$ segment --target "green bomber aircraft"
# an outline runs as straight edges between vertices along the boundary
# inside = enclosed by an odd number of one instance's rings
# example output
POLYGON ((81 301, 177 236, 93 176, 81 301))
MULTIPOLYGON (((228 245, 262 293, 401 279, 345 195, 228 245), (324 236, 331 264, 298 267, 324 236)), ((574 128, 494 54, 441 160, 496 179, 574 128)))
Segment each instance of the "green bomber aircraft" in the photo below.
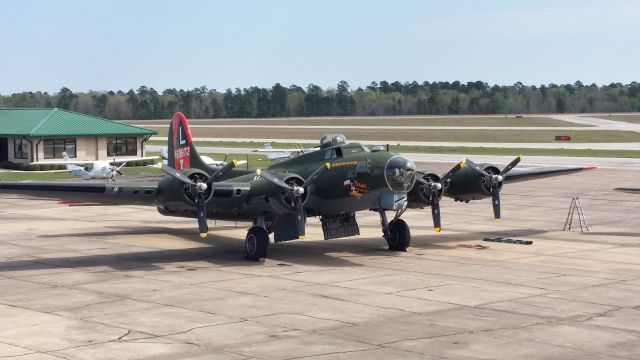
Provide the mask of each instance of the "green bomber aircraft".
POLYGON ((96 203, 108 205, 137 204, 155 205, 162 215, 197 218, 200 236, 205 237, 209 232, 207 219, 244 221, 252 222, 245 239, 245 250, 247 259, 256 261, 267 257, 271 233, 276 243, 304 238, 307 216, 320 217, 325 240, 360 235, 355 213, 359 211, 376 211, 380 214, 382 233, 390 250, 405 251, 410 245, 411 238, 409 226, 401 217, 406 210, 430 207, 435 231, 441 231, 440 200, 444 195, 463 202, 491 198, 495 218, 500 219, 500 192, 505 182, 514 182, 581 171, 588 168, 580 167, 513 169, 521 161, 519 156, 502 169, 490 164, 476 164, 469 159, 456 165, 443 175, 417 170, 414 162, 404 156, 386 151, 382 146, 370 150, 359 143, 347 143, 343 135, 338 134, 322 136, 319 149, 272 165, 265 169, 254 171, 236 169, 237 162, 233 161, 219 167, 212 167, 203 162, 194 145, 188 123, 184 115, 178 112, 173 116, 168 135, 168 163, 161 168, 167 174, 158 183, 124 182, 0 182, 0 192, 26 194, 75 202, 96 203), (387 212, 394 215, 388 219, 387 212))

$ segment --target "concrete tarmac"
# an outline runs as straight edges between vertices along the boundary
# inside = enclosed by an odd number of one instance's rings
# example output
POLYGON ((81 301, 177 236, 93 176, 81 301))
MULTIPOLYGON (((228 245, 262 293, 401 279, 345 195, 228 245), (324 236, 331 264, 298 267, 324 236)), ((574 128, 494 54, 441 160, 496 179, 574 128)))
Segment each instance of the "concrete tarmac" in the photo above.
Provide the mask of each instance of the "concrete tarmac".
MULTIPOLYGON (((613 188, 637 186, 639 170, 597 170, 505 186, 502 195, 504 220, 493 222, 490 200, 464 204, 442 200, 443 233, 433 233, 429 209, 404 214, 414 238, 409 252, 387 252, 376 213, 360 212, 361 236, 324 242, 318 220, 310 218, 306 240, 273 245, 266 263, 244 261, 242 245, 247 225, 210 221, 210 236, 203 241, 198 237, 195 220, 163 217, 152 208, 135 206, 107 207, 64 206, 54 202, 0 194, 0 358, 16 359, 454 359, 634 359, 640 351, 640 195, 618 191, 613 188), (571 198, 580 194, 590 231, 581 234, 576 218, 572 231, 561 231, 571 198), (482 237, 500 235, 533 241, 533 246, 483 242, 482 237)), ((421 165, 443 172, 449 165, 431 162, 421 165)))

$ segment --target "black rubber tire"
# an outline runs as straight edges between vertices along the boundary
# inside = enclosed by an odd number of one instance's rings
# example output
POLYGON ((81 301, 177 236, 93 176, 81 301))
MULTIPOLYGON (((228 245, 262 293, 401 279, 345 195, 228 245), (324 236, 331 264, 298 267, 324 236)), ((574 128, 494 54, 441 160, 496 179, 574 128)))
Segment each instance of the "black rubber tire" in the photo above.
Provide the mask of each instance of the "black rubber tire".
POLYGON ((253 261, 259 261, 262 259, 266 259, 268 254, 269 241, 269 237, 267 231, 263 228, 258 226, 254 226, 249 229, 247 235, 245 239, 245 247, 246 259, 253 261))
POLYGON ((389 247, 389 250, 394 251, 406 251, 410 244, 411 240, 411 236, 409 227, 405 221, 401 219, 390 221, 389 226, 389 237, 386 239, 389 247))

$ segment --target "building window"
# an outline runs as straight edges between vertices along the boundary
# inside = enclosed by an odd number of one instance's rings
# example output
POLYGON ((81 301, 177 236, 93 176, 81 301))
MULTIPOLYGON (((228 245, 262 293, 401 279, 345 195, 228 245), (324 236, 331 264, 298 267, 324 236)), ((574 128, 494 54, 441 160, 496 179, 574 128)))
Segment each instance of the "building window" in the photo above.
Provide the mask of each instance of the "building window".
POLYGON ((107 137, 107 156, 137 156, 137 137, 107 137))
POLYGON ((14 138, 14 158, 17 159, 28 159, 29 157, 28 143, 26 140, 22 139, 14 138))
POLYGON ((44 139, 44 158, 47 159, 63 158, 62 152, 66 152, 71 159, 76 157, 76 138, 67 138, 65 139, 44 139))

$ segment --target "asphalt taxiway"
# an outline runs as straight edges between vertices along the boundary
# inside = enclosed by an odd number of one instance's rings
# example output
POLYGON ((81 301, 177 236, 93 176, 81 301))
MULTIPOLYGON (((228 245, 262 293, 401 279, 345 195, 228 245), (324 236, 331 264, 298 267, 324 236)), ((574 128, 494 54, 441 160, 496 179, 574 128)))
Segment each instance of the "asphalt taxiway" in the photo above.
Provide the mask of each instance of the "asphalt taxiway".
MULTIPOLYGON (((393 359, 518 359, 613 359, 638 358, 640 346, 640 195, 612 190, 618 187, 636 188, 640 171, 599 169, 576 174, 505 186, 502 196, 504 220, 493 222, 489 200, 466 204, 442 200, 443 233, 433 234, 429 209, 404 214, 414 238, 410 252, 387 252, 376 213, 360 213, 361 237, 323 241, 318 220, 310 219, 306 240, 272 246, 266 263, 244 261, 242 246, 247 224, 212 222, 210 236, 203 241, 197 235, 195 219, 164 218, 152 208, 133 206, 111 207, 64 206, 54 202, 0 194, 0 356, 15 359, 251 359, 393 359), (561 231, 572 196, 580 195, 590 230, 561 231), (482 238, 496 235, 534 241, 532 246, 483 242, 482 238)), ((447 163, 421 164, 444 172, 447 163)))

